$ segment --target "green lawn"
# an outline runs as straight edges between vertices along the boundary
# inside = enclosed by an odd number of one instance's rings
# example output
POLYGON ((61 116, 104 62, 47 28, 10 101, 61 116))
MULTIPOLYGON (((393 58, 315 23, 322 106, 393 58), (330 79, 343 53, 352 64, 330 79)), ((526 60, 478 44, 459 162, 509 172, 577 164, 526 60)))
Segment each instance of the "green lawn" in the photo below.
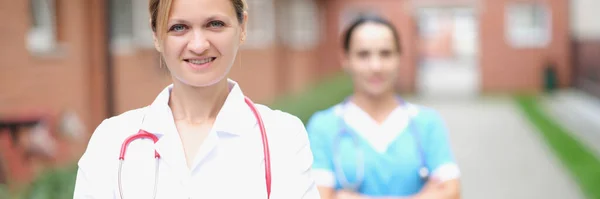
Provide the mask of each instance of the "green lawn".
POLYGON ((560 126, 545 114, 541 109, 537 98, 532 96, 516 96, 517 103, 524 113, 539 131, 544 138, 546 142, 568 170, 579 185, 581 189, 588 198, 593 199, 600 199, 600 160, 596 158, 592 152, 582 144, 572 137, 568 131, 560 126))

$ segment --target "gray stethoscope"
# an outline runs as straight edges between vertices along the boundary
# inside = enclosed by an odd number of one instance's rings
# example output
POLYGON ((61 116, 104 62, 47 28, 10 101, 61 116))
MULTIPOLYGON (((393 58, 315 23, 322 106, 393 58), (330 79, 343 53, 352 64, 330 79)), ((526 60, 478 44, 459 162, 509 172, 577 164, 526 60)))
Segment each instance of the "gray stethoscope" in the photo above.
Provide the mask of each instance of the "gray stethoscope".
MULTIPOLYGON (((341 160, 339 153, 339 144, 341 140, 343 134, 347 134, 351 136, 353 141, 354 147, 356 149, 360 149, 360 144, 356 134, 351 133, 346 130, 346 124, 343 117, 346 108, 349 102, 349 97, 341 104, 340 119, 340 126, 341 128, 339 132, 335 137, 333 144, 333 159, 335 173, 338 178, 343 189, 347 189, 355 191, 359 189, 364 179, 365 162, 364 157, 364 150, 357 150, 356 167, 357 165, 356 174, 356 179, 357 179, 355 183, 350 183, 347 179, 342 167, 341 160)), ((421 145, 420 137, 417 132, 413 131, 415 129, 410 129, 412 123, 411 121, 415 114, 409 114, 408 123, 407 128, 413 135, 416 140, 417 147, 419 152, 420 162, 420 167, 418 172, 419 176, 423 181, 427 181, 429 177, 429 170, 426 166, 425 158, 425 154, 421 145)), ((398 97, 400 104, 404 106, 408 106, 402 99, 398 97)))

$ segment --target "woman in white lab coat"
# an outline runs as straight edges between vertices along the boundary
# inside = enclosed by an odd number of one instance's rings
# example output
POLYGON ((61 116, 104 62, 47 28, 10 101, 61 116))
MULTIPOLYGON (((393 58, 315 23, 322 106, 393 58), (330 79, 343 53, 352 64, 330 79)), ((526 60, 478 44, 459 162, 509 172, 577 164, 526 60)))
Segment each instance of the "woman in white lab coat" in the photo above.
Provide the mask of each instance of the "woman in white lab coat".
POLYGON ((75 188, 74 198, 242 198, 268 198, 268 187, 270 183, 270 198, 291 199, 320 198, 310 174, 313 159, 306 132, 301 121, 295 116, 260 105, 254 105, 247 101, 238 84, 227 76, 246 37, 246 24, 247 20, 246 3, 242 0, 150 0, 149 7, 156 49, 161 53, 161 63, 167 67, 173 79, 172 85, 165 88, 149 106, 129 111, 103 121, 94 132, 80 161, 75 188), (121 166, 122 145, 128 137, 139 133, 148 133, 156 138, 156 144, 150 139, 135 139, 128 146, 121 166), (265 159, 262 133, 256 113, 263 119, 270 157, 265 159), (267 182, 267 173, 270 173, 271 183, 267 182), (265 167, 265 163, 270 163, 270 170, 265 167), (155 151, 161 156, 154 159, 155 151))

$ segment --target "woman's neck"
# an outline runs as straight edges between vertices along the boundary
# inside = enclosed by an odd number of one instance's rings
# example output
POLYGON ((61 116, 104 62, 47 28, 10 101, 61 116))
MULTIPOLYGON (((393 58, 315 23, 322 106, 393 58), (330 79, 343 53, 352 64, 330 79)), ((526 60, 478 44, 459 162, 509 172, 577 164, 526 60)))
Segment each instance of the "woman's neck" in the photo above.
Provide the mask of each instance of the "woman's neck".
POLYGON ((202 124, 208 122, 214 122, 214 121, 222 107, 229 93, 229 87, 227 79, 225 79, 213 85, 206 87, 194 87, 174 80, 174 85, 171 92, 169 103, 173 113, 174 120, 178 122, 182 121, 191 124, 202 124))
POLYGON ((388 116, 388 115, 400 105, 396 95, 392 92, 388 93, 378 96, 374 96, 366 94, 355 92, 352 98, 352 102, 358 106, 375 120, 379 123, 382 123, 388 116))

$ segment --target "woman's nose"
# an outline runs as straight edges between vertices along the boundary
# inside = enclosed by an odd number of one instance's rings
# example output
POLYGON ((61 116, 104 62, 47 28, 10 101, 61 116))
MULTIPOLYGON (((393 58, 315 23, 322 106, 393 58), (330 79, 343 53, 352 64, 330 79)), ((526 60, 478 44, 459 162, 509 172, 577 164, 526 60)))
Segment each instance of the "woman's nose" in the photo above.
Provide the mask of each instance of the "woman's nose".
POLYGON ((372 57, 369 61, 369 68, 372 70, 376 71, 381 70, 382 66, 382 62, 381 58, 377 57, 372 57))
POLYGON ((188 44, 188 49, 193 52, 197 54, 201 54, 205 51, 210 47, 210 44, 208 40, 204 34, 203 35, 202 31, 194 31, 190 40, 188 44))

